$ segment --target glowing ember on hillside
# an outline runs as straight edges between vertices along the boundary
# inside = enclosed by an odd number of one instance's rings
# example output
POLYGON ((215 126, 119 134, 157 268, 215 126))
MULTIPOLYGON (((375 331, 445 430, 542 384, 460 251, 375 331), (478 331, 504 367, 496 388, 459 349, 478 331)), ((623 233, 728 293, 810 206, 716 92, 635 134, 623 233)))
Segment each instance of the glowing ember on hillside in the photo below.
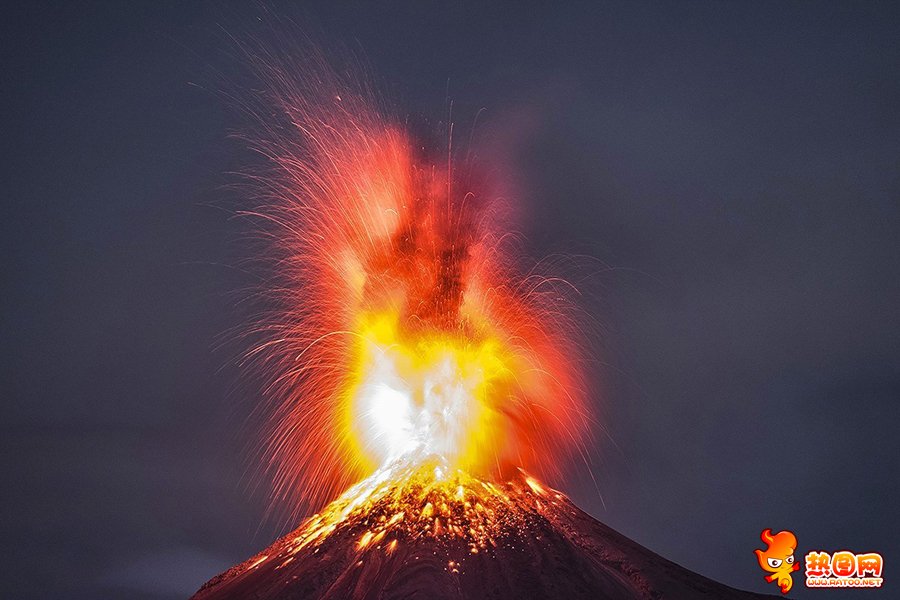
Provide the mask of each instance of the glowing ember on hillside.
MULTIPOLYGON (((394 551, 399 543, 413 543, 420 537, 463 540, 472 554, 497 544, 497 537, 524 524, 525 513, 542 507, 538 497, 547 493, 531 477, 498 485, 471 477, 463 471, 447 472, 445 465, 431 463, 416 466, 396 464, 378 472, 349 490, 320 513, 310 518, 299 531, 291 546, 294 553, 309 545, 319 544, 330 534, 346 523, 365 527, 356 544, 357 549, 377 548, 389 553, 394 551), (528 499, 510 506, 513 497, 528 499), (524 481, 532 493, 525 495, 524 481)), ((554 492, 550 499, 560 497, 554 492)))
POLYGON ((519 471, 509 481, 490 483, 433 463, 416 466, 397 462, 356 485, 295 531, 279 539, 262 552, 207 582, 192 600, 317 598, 322 600, 426 598, 444 600, 545 598, 571 600, 664 598, 718 600, 755 600, 763 596, 734 590, 679 567, 609 529, 579 510, 563 495, 519 471))
POLYGON ((263 295, 277 306, 253 332, 261 340, 248 355, 268 380, 266 394, 271 402, 269 437, 263 451, 275 477, 276 493, 297 514, 304 503, 318 504, 372 473, 407 475, 390 467, 398 461, 412 467, 437 462, 453 474, 460 470, 488 480, 507 477, 519 466, 549 478, 581 447, 587 417, 581 395, 577 333, 562 292, 566 283, 534 273, 520 276, 506 229, 510 205, 500 206, 490 184, 471 164, 456 165, 452 156, 430 154, 392 119, 376 109, 361 85, 348 82, 321 65, 297 79, 289 70, 259 65, 269 92, 264 99, 267 109, 254 144, 272 168, 251 178, 260 206, 246 214, 260 219, 272 270, 263 295))

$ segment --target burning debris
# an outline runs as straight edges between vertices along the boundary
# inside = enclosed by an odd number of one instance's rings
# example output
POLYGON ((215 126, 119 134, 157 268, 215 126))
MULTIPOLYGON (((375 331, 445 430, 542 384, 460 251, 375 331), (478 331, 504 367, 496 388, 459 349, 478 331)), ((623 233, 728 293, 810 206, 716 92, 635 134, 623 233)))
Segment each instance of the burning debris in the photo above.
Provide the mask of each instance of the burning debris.
POLYGON ((257 111, 259 132, 249 140, 270 166, 249 178, 259 206, 243 214, 255 219, 268 245, 270 272, 261 294, 275 308, 250 332, 257 342, 246 357, 265 376, 270 425, 261 452, 275 480, 275 498, 298 518, 303 508, 340 496, 263 552, 210 581, 193 597, 197 600, 315 598, 737 598, 752 597, 686 571, 631 542, 582 513, 566 497, 538 480, 556 477, 567 460, 582 453, 590 419, 579 369, 579 330, 563 292, 565 281, 518 270, 520 259, 511 249, 504 213, 471 163, 456 164, 453 156, 428 155, 397 120, 387 117, 363 86, 319 63, 299 72, 261 53, 251 53, 265 84, 257 111))
POLYGON ((503 479, 520 467, 552 480, 572 456, 583 456, 589 418, 579 368, 579 330, 565 292, 571 286, 534 269, 520 275, 521 260, 509 242, 509 205, 502 206, 488 179, 470 162, 428 153, 398 120, 377 106, 366 86, 317 62, 300 71, 255 53, 265 92, 259 99, 257 133, 248 137, 268 166, 249 177, 249 189, 258 206, 242 213, 253 220, 266 243, 264 261, 271 265, 260 294, 270 310, 249 332, 255 343, 245 358, 264 378, 266 406, 270 418, 261 454, 275 482, 275 500, 299 516, 303 506, 320 506, 373 472, 405 474, 385 467, 398 461, 414 466, 435 460, 484 480, 503 479))
POLYGON ((675 565, 608 528, 579 510, 564 496, 521 471, 513 480, 497 484, 474 478, 460 471, 448 472, 440 464, 413 466, 398 464, 359 483, 297 529, 252 558, 209 581, 192 600, 240 599, 277 600, 296 598, 324 600, 425 598, 436 600, 545 598, 550 599, 642 599, 646 598, 748 600, 764 596, 735 590, 675 565))

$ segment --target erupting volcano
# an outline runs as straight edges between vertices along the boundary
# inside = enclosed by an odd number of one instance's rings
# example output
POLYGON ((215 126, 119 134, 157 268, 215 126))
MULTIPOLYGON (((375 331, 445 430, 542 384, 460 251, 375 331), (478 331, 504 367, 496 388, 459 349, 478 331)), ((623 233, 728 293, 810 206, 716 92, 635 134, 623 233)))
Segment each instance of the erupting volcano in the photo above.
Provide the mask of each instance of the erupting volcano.
POLYGON ((482 169, 450 152, 429 154, 404 125, 376 103, 368 87, 319 63, 297 75, 267 54, 255 53, 264 91, 250 112, 258 117, 258 131, 247 137, 269 165, 248 178, 258 205, 244 214, 258 220, 270 268, 262 293, 271 309, 251 331, 254 344, 246 359, 264 377, 268 430, 261 451, 274 481, 274 502, 295 520, 309 507, 324 508, 266 550, 207 583, 193 598, 430 598, 755 598, 681 569, 593 520, 543 481, 556 482, 565 466, 582 456, 593 424, 579 367, 583 353, 566 282, 533 269, 524 271, 509 234, 515 211, 482 169))

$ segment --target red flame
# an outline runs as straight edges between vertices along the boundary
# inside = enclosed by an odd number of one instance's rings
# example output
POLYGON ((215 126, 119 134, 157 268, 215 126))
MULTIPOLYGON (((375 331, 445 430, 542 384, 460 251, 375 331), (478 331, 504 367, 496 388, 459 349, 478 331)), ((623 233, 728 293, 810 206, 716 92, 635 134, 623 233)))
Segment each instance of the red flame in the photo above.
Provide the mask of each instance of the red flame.
POLYGON ((430 156, 402 125, 379 110, 364 86, 340 77, 321 63, 297 71, 260 61, 266 92, 258 116, 260 132, 250 140, 271 168, 250 178, 260 205, 246 214, 261 218, 273 272, 262 293, 278 306, 253 331, 263 339, 247 354, 266 375, 270 425, 264 451, 275 480, 275 496, 297 506, 324 501, 390 461, 438 461, 485 478, 497 477, 512 467, 522 467, 543 477, 553 477, 566 458, 580 450, 587 420, 580 375, 577 330, 557 279, 516 272, 518 257, 512 253, 499 204, 471 166, 459 167, 445 157, 430 156))

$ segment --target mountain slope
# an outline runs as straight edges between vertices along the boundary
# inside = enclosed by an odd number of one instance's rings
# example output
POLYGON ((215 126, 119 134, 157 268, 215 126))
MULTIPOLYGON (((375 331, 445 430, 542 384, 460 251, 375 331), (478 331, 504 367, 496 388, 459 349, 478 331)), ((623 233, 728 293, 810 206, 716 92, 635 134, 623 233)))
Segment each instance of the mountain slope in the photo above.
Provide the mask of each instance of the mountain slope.
POLYGON ((581 511, 561 493, 545 487, 524 474, 505 484, 491 484, 460 473, 446 478, 440 470, 399 468, 373 476, 350 490, 324 510, 262 552, 209 581, 193 596, 193 600, 253 599, 262 600, 314 599, 394 600, 521 599, 678 599, 685 598, 748 599, 771 597, 735 590, 685 569, 640 546, 581 511))

